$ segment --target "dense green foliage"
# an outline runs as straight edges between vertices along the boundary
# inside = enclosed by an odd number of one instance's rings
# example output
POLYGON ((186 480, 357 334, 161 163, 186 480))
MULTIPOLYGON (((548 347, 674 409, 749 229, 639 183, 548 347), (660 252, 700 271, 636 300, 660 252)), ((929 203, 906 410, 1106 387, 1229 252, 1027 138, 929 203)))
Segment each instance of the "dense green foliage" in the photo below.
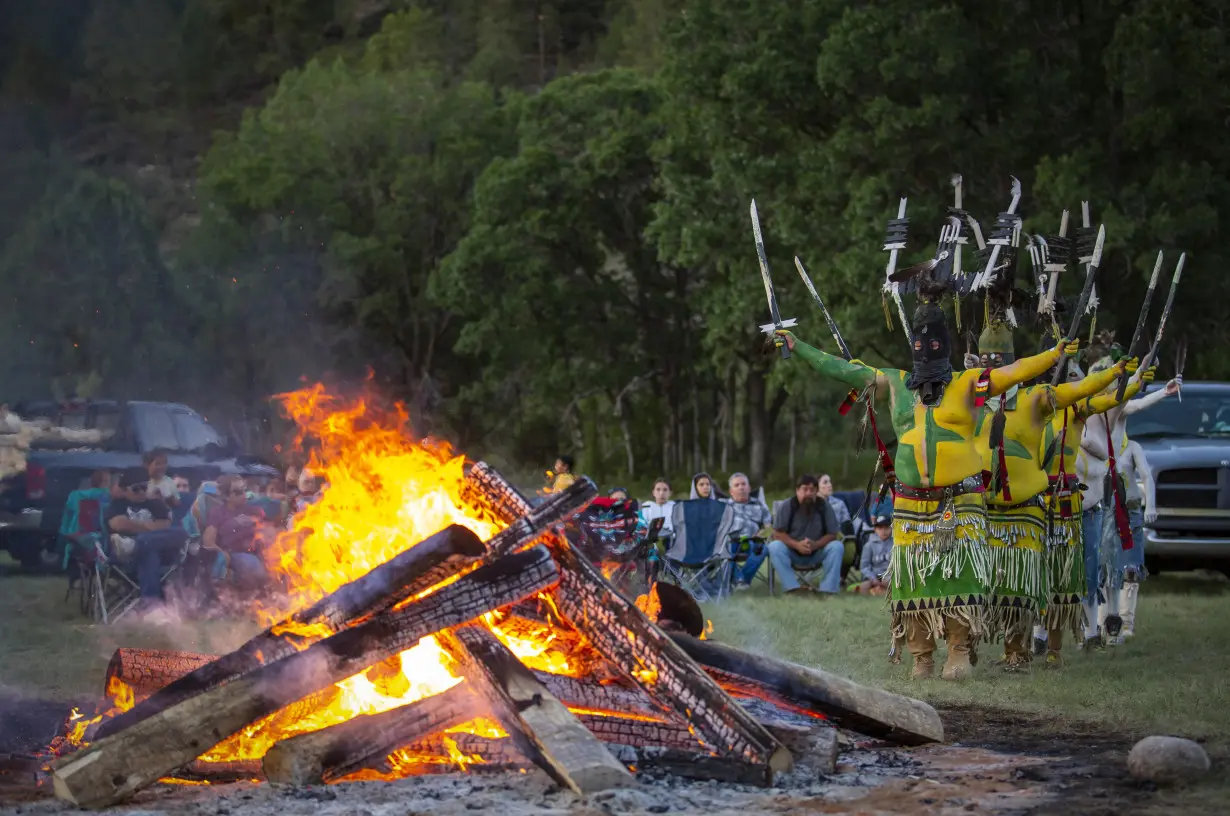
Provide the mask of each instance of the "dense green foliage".
POLYGON ((304 378, 357 382, 369 368, 379 388, 409 403, 417 428, 452 436, 469 451, 521 463, 549 462, 558 449, 578 452, 587 471, 616 479, 744 467, 760 479, 824 465, 856 483, 868 469, 848 460, 854 422, 835 415, 841 390, 776 357, 755 328, 767 318, 747 217, 748 200, 757 198, 784 316, 800 318, 802 337, 825 345, 828 335, 790 266, 796 252, 807 264, 856 353, 875 364, 905 364, 905 345, 886 327, 878 296, 883 222, 907 194, 920 258, 938 228, 954 171, 965 175, 966 205, 988 223, 1006 202, 1010 174, 1022 179, 1027 229, 1053 232, 1061 211, 1088 199, 1109 230, 1099 325, 1129 334, 1156 249, 1190 258, 1176 309, 1193 343, 1188 376, 1230 377, 1230 362, 1214 351, 1230 334, 1214 304, 1230 296, 1219 218, 1230 211, 1230 144, 1223 138, 1230 99, 1230 55, 1221 5, 1210 0, 1022 0, 991 5, 964 0, 842 2, 754 0, 338 0, 93 0, 8 3, 0 13, 0 324, 2 396, 74 390, 178 397, 242 421, 262 416, 265 397, 304 378))

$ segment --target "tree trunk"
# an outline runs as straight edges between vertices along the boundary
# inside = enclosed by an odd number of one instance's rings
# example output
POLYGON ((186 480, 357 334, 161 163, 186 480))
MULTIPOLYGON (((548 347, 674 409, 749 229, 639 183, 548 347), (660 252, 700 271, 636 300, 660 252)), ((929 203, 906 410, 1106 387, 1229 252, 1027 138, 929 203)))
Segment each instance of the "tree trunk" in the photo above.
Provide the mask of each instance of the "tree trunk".
POLYGON ((798 435, 798 411, 791 411, 789 454, 789 460, 788 464, 789 476, 792 484, 796 477, 796 450, 798 435))
POLYGON ((768 413, 766 409, 766 371, 755 367, 749 367, 745 382, 747 442, 748 448, 748 465, 749 476, 753 485, 763 484, 767 468, 769 438, 770 434, 768 413))
POLYGON ((699 400, 697 392, 694 388, 691 393, 692 429, 692 446, 693 450, 692 463, 692 472, 700 471, 702 465, 700 430, 701 424, 699 406, 699 400))

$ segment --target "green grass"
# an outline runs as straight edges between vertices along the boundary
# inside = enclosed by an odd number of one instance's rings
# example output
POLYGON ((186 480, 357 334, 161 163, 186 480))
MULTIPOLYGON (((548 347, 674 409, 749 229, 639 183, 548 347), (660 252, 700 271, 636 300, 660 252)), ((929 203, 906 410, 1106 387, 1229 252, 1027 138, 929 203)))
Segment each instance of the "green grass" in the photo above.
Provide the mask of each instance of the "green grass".
MULTIPOLYGON (((845 676, 855 681, 918 697, 938 705, 994 707, 1039 715, 1061 731, 1080 721, 1127 733, 1166 733, 1207 740, 1212 751, 1222 755, 1230 745, 1230 652, 1223 626, 1230 617, 1230 581, 1185 574, 1161 576, 1145 583, 1138 611, 1138 635, 1123 646, 1087 656, 1065 643, 1066 668, 1060 672, 1043 671, 1038 663, 1032 674, 1006 675, 990 666, 1001 647, 984 643, 975 677, 963 684, 909 679, 909 658, 897 667, 888 664, 888 616, 882 599, 845 595, 823 600, 768 597, 764 585, 705 608, 719 640, 845 676)), ((107 660, 119 645, 217 653, 236 647, 255 631, 254 623, 242 620, 153 624, 126 622, 110 626, 92 625, 80 615, 74 599, 64 604, 65 577, 27 576, 0 566, 0 689, 51 699, 75 700, 100 694, 107 660)))
POLYGON ((124 621, 111 626, 93 625, 80 614, 75 593, 68 603, 63 602, 68 580, 63 576, 27 576, 0 567, 0 691, 47 699, 77 701, 102 695, 105 667, 116 648, 124 646, 218 653, 235 648, 254 632, 254 625, 247 621, 197 621, 159 625, 124 621))
POLYGON ((1225 621, 1230 618, 1230 583, 1221 576, 1204 578, 1188 574, 1161 576, 1144 584, 1137 613, 1137 635, 1125 645, 1086 655, 1065 642, 1066 668, 1057 672, 1043 670, 1039 661, 1031 673, 1008 675, 988 665, 1003 652, 1000 645, 983 644, 979 650, 981 660, 972 679, 960 684, 940 680, 912 681, 909 656, 898 666, 888 664, 888 615, 883 599, 846 595, 825 599, 769 597, 763 585, 720 603, 704 606, 715 627, 714 638, 787 660, 818 667, 860 682, 923 699, 934 704, 989 706, 1049 717, 1058 732, 1078 721, 1092 721, 1117 731, 1174 734, 1225 746, 1230 726, 1230 647, 1225 634, 1225 621))

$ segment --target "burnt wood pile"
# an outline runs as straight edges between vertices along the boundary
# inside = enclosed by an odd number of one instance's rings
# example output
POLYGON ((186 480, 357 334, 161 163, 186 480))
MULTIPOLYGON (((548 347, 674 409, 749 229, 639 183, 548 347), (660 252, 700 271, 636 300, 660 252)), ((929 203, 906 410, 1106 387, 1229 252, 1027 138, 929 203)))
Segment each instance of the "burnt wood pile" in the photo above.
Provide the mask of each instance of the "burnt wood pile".
MULTIPOLYGON (((136 649, 118 649, 104 679, 107 691, 130 690, 136 705, 104 718, 78 751, 61 756, 50 766, 56 796, 88 809, 113 805, 163 778, 259 777, 292 785, 330 782, 388 770, 394 754, 439 758, 443 768, 455 751, 478 759, 484 768, 536 766, 561 785, 581 794, 635 784, 632 769, 766 786, 798 761, 831 773, 837 750, 834 724, 904 745, 938 741, 944 736, 937 713, 924 703, 852 683, 831 675, 663 629, 636 604, 621 596, 564 538, 560 525, 597 494, 587 478, 533 507, 492 468, 478 462, 467 469, 465 498, 508 525, 486 543, 459 525, 445 529, 256 636, 230 654, 218 656, 136 649), (203 762, 197 758, 270 714, 322 706, 333 684, 360 673, 400 672, 399 654, 433 634, 463 680, 445 691, 386 711, 283 739, 266 752, 261 763, 203 762), (501 614, 500 631, 548 629, 580 677, 530 670, 483 622, 493 611, 501 614), (501 736, 446 732, 479 716, 498 724, 501 736)), ((640 603, 652 614, 659 605, 640 603)))

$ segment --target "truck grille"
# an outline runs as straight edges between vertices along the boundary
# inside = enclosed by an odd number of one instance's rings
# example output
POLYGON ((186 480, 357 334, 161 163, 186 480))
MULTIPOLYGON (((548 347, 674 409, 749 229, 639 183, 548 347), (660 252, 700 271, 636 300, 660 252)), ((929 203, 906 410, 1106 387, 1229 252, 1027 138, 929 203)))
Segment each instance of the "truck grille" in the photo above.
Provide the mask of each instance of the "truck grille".
MULTIPOLYGON (((1157 477, 1156 493, 1158 508, 1185 509, 1217 509, 1224 506, 1230 506, 1230 502, 1223 502, 1223 483, 1222 470, 1218 468, 1190 468, 1161 471, 1157 477)), ((1230 497, 1230 483, 1227 483, 1226 495, 1230 497)))

